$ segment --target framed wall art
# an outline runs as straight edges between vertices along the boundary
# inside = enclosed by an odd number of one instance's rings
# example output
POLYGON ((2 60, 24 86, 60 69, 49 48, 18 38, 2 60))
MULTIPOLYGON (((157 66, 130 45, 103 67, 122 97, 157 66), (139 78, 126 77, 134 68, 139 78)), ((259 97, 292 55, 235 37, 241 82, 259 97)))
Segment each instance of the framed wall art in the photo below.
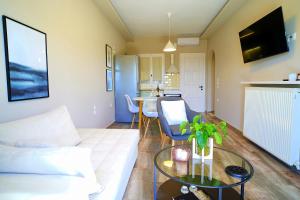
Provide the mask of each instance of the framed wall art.
POLYGON ((4 36, 6 66, 7 82, 8 94, 8 101, 16 101, 49 97, 48 69, 47 46, 47 38, 46 33, 40 31, 6 16, 2 16, 4 36))
POLYGON ((113 60, 112 52, 112 48, 108 45, 106 43, 106 67, 111 68, 112 68, 112 58, 113 60))
POLYGON ((113 89, 113 79, 112 70, 110 69, 106 69, 106 91, 112 91, 113 89))

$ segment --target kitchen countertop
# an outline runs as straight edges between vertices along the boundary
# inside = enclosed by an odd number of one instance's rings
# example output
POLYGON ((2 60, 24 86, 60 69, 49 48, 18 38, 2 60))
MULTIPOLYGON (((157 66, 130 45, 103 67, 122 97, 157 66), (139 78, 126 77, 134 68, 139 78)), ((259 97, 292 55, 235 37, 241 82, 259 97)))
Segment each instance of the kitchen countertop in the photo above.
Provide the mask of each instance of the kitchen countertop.
MULTIPOLYGON (((156 92, 156 88, 142 88, 139 90, 144 91, 151 91, 155 90, 156 92)), ((177 90, 178 92, 179 88, 158 88, 162 91, 167 90, 177 90)))

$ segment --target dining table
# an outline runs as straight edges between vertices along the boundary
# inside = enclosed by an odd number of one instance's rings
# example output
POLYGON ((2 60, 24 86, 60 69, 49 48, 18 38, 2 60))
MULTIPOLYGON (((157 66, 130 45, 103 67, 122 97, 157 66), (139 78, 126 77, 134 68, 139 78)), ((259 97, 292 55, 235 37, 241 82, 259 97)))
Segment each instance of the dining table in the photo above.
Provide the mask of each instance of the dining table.
POLYGON ((143 104, 145 100, 152 100, 156 101, 158 97, 154 96, 137 96, 139 97, 134 97, 133 100, 138 103, 139 111, 139 120, 138 127, 141 132, 142 126, 142 122, 143 108, 143 104))

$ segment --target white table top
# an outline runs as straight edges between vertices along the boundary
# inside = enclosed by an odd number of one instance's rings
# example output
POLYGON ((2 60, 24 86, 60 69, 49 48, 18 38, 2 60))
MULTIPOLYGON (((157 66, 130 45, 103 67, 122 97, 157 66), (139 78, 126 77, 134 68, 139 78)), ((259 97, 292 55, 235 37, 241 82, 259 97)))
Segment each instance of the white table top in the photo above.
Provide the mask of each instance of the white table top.
POLYGON ((133 99, 134 101, 138 101, 151 100, 156 101, 157 99, 157 97, 153 97, 147 96, 149 97, 134 97, 133 99))

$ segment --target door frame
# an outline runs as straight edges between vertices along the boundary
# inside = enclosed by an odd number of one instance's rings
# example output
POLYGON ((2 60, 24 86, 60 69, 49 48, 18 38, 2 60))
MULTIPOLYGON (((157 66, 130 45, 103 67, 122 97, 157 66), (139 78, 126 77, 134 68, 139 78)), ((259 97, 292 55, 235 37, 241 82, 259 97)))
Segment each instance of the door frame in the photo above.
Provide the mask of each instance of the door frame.
MULTIPOLYGON (((203 82, 204 86, 204 96, 203 100, 204 106, 204 112, 208 111, 207 110, 206 104, 207 88, 206 90, 207 85, 206 80, 207 80, 206 67, 206 54, 204 53, 180 53, 179 56, 179 68, 180 74, 181 76, 183 74, 182 72, 183 68, 182 57, 186 55, 196 55, 203 56, 204 58, 204 78, 203 82)), ((182 77, 180 76, 180 91, 182 88, 182 77)))

